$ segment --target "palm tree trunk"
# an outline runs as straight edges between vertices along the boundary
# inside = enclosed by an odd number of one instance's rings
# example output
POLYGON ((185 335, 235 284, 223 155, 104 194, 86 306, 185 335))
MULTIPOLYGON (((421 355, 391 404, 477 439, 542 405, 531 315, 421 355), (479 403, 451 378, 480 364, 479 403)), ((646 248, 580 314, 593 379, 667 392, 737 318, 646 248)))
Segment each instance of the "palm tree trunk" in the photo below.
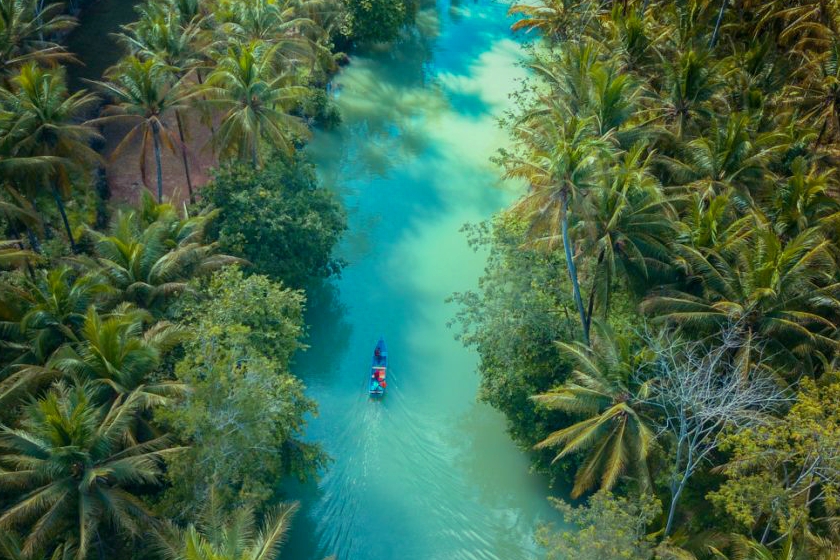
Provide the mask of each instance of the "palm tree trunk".
POLYGON ((42 252, 39 240, 35 234, 29 226, 25 226, 26 228, 26 233, 31 247, 34 252, 38 254, 42 252))
POLYGON ((714 48, 716 44, 720 28, 724 14, 726 6, 729 0, 722 0, 721 5, 716 22, 713 34, 710 41, 709 48, 710 50, 714 48))
POLYGON ((181 151, 187 183, 190 202, 194 204, 195 202, 189 166, 188 161, 187 152, 181 114, 177 109, 175 113, 181 145, 181 151))
MULTIPOLYGON (((213 118, 212 113, 208 113, 209 122, 209 126, 211 133, 211 139, 214 139, 216 135, 215 128, 213 122, 213 118)), ((203 86, 203 79, 200 68, 196 68, 196 75, 199 86, 203 86)), ((215 142, 211 141, 210 143, 211 151, 215 157, 215 142)), ((206 102, 207 99, 206 95, 202 94, 201 99, 206 102)))
POLYGON ((564 190, 561 194, 561 219, 562 237, 566 260, 567 268, 572 284, 574 298, 579 314, 583 331, 584 343, 588 346, 590 345, 589 334, 587 326, 588 322, 586 316, 581 295, 577 272, 572 253, 571 245, 571 241, 569 237, 567 203, 568 193, 564 190))
POLYGON ((605 251, 603 248, 599 254, 592 280, 592 284, 589 297, 587 312, 587 319, 585 327, 586 338, 588 338, 591 330, 591 321, 594 311, 594 305, 596 288, 598 267, 601 265, 605 256, 605 251))
POLYGON ((815 142, 815 146, 817 147, 821 145, 822 143, 823 138, 827 129, 828 119, 827 117, 826 117, 820 130, 820 132, 815 142))
POLYGON ((70 245, 73 253, 77 253, 77 249, 70 225, 68 220, 63 202, 60 194, 56 185, 53 182, 52 187, 52 194, 60 212, 70 245))
POLYGON ((255 140, 252 146, 252 164, 255 170, 257 169, 258 165, 258 139, 255 139, 255 140))
POLYGON ((157 180, 157 200, 159 204, 162 203, 163 188, 162 177, 161 155, 158 124, 154 123, 153 122, 152 127, 154 146, 154 151, 156 164, 157 180))

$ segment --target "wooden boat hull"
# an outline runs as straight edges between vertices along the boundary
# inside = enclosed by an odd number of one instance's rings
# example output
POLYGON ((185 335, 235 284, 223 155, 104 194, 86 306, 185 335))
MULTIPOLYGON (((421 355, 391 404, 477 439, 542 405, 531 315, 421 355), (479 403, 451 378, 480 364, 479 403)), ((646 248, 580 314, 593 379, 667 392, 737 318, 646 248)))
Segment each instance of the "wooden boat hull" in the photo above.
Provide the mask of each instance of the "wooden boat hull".
POLYGON ((387 353, 387 348, 384 340, 381 336, 374 349, 371 370, 369 380, 369 396, 376 397, 384 395, 386 389, 387 383, 386 379, 387 375, 387 366, 388 362, 387 353))

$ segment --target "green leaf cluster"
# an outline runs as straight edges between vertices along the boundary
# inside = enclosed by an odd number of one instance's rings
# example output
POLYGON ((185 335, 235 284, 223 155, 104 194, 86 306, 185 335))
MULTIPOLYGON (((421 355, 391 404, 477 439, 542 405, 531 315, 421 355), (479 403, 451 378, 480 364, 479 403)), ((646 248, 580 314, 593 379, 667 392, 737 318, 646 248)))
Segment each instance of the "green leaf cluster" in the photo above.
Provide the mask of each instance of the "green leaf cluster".
POLYGON ((313 167, 300 155, 292 160, 276 155, 257 171, 244 164, 224 166, 215 172, 213 180, 202 189, 202 204, 224 210, 210 231, 225 251, 240 256, 253 264, 257 271, 290 286, 303 287, 311 278, 326 277, 340 272, 341 262, 332 257, 332 250, 346 227, 346 217, 333 192, 318 187, 313 167))

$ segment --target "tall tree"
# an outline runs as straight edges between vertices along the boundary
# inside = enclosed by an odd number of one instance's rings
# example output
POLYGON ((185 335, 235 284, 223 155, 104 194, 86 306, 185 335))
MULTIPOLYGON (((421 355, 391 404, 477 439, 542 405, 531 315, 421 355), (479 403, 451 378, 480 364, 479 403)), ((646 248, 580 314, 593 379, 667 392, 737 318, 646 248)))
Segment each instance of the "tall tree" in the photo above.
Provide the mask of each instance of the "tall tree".
POLYGON ((49 190, 59 210, 72 250, 76 250, 74 237, 65 209, 63 198, 71 192, 71 172, 87 168, 99 161, 99 156, 89 145, 100 136, 92 126, 78 123, 98 101, 97 97, 82 90, 71 95, 67 90, 64 73, 59 70, 45 70, 32 63, 23 66, 12 79, 11 90, 0 89, 0 100, 10 115, 12 123, 6 130, 2 143, 12 156, 32 159, 43 164, 33 166, 22 165, 20 171, 24 178, 34 179, 36 185, 49 190))
MULTIPOLYGON (((135 22, 124 27, 120 37, 133 54, 143 59, 153 59, 159 61, 164 67, 169 68, 177 82, 182 80, 195 71, 198 78, 199 66, 203 59, 201 49, 207 45, 202 28, 203 18, 198 14, 188 19, 174 6, 162 3, 147 3, 138 7, 140 18, 135 22)), ((181 154, 190 200, 195 203, 190 169, 183 108, 173 108, 176 120, 181 154)))
POLYGON ((161 320, 144 332, 145 322, 151 319, 150 314, 124 306, 105 317, 100 316, 93 307, 89 307, 79 334, 79 343, 67 344, 56 352, 48 365, 76 378, 88 380, 106 390, 99 392, 113 398, 125 398, 135 391, 145 407, 166 405, 168 397, 182 393, 184 385, 165 380, 156 380, 153 375, 161 363, 164 354, 178 344, 183 337, 183 329, 161 320))
POLYGON ((529 115, 515 127, 515 133, 522 149, 506 162, 508 176, 523 178, 530 184, 530 190, 513 209, 530 221, 536 239, 547 243, 550 249, 560 238, 565 252, 567 270, 572 284, 574 300, 578 311, 585 344, 589 344, 589 322, 581 294, 580 283, 574 257, 575 245, 569 230, 570 205, 581 202, 585 192, 597 188, 603 168, 600 156, 608 152, 609 144, 595 135, 591 122, 572 116, 567 119, 564 109, 555 104, 542 111, 529 115))
POLYGON ((687 264, 689 277, 701 285, 700 293, 664 287, 652 293, 642 305, 643 310, 659 318, 707 332, 718 329, 732 321, 741 322, 746 329, 762 338, 773 351, 775 361, 786 364, 795 372, 815 372, 836 352, 838 343, 834 338, 837 328, 834 310, 840 308, 840 285, 836 278, 836 265, 830 249, 832 243, 818 230, 810 229, 785 242, 760 219, 755 224, 756 230, 751 235, 719 252, 683 247, 678 250, 687 264))
POLYGON ((167 147, 177 155, 176 146, 181 145, 165 119, 168 112, 185 108, 187 91, 182 87, 182 80, 174 81, 171 67, 162 64, 154 59, 141 60, 134 56, 129 56, 106 72, 108 80, 95 82, 113 102, 105 109, 102 116, 92 120, 90 124, 105 124, 113 122, 125 122, 133 125, 112 153, 111 158, 117 157, 128 147, 132 146, 140 136, 139 166, 144 184, 146 183, 146 161, 149 150, 153 150, 156 171, 157 199, 160 204, 163 200, 163 181, 161 155, 162 145, 167 147))
POLYGON ((207 225, 218 214, 218 210, 184 218, 180 217, 170 204, 155 204, 148 193, 144 195, 145 207, 142 212, 118 212, 109 233, 93 232, 96 239, 97 262, 103 274, 118 293, 117 297, 122 301, 133 303, 139 307, 158 312, 166 299, 174 294, 182 292, 191 278, 207 273, 227 265, 242 262, 238 259, 219 253, 216 243, 205 242, 204 236, 207 225))
POLYGON ((294 73, 278 71, 277 52, 280 46, 255 41, 247 44, 235 43, 217 57, 215 68, 208 77, 203 91, 209 96, 208 104, 223 111, 220 128, 213 140, 218 147, 222 157, 250 161, 255 168, 259 166, 261 159, 261 147, 266 143, 289 154, 294 153, 296 141, 308 135, 308 130, 300 118, 290 114, 308 89, 297 84, 297 79, 294 73))

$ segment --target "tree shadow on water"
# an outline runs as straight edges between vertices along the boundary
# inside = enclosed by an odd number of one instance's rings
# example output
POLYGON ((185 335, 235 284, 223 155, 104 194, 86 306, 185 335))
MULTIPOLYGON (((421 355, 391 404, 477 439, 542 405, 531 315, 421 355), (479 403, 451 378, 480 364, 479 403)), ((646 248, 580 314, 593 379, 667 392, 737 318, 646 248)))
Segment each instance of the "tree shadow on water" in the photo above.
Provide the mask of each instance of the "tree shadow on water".
POLYGON ((309 347, 294 356, 293 372, 299 377, 312 389, 322 386, 329 386, 335 382, 339 373, 341 360, 349 345, 352 328, 346 317, 346 306, 341 302, 339 289, 333 280, 324 280, 310 287, 307 291, 307 307, 304 319, 309 329, 303 342, 309 347))

